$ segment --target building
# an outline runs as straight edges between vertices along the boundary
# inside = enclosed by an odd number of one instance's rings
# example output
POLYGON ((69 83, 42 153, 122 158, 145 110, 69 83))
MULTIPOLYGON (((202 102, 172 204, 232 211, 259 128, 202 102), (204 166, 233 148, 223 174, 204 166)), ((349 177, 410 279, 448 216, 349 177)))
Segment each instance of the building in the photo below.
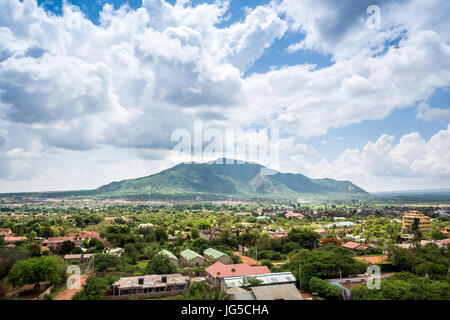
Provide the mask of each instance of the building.
POLYGON ((285 217, 289 219, 291 218, 302 219, 304 218, 304 215, 300 213, 297 213, 290 211, 285 214, 285 217))
POLYGON ((96 232, 84 231, 83 231, 79 233, 70 233, 66 236, 74 239, 72 241, 76 243, 81 245, 85 240, 89 240, 88 241, 94 238, 99 240, 103 242, 104 241, 101 237, 100 239, 100 234, 96 232))
POLYGON ((350 221, 339 221, 341 222, 337 222, 325 225, 325 228, 329 228, 336 227, 340 228, 341 227, 346 228, 355 226, 355 223, 354 223, 350 221))
POLYGON ((14 235, 14 234, 11 229, 2 228, 1 230, 0 228, 0 236, 9 237, 15 236, 14 235))
POLYGON ((100 241, 104 242, 105 240, 101 238, 99 233, 95 232, 85 231, 77 233, 70 233, 64 237, 51 237, 42 241, 42 247, 45 249, 51 249, 60 248, 63 242, 68 241, 74 242, 76 247, 81 247, 81 246, 85 240, 90 240, 94 238, 100 241))
POLYGON ((190 278, 186 276, 182 276, 181 274, 170 274, 166 275, 147 275, 121 278, 112 284, 112 296, 120 296, 124 298, 146 298, 162 296, 171 296, 181 294, 183 294, 188 291, 190 284, 190 278))
POLYGON ((288 232, 282 228, 277 228, 279 229, 269 229, 268 231, 270 235, 270 238, 274 239, 275 238, 279 239, 284 238, 288 236, 288 232))
POLYGON ((169 257, 170 262, 175 265, 178 265, 178 258, 171 252, 167 250, 164 249, 162 250, 157 254, 163 254, 169 257))
POLYGON ((64 256, 64 261, 70 263, 75 262, 75 261, 83 263, 88 262, 92 258, 92 254, 68 254, 64 256))
MULTIPOLYGON (((263 274, 257 274, 253 276, 253 277, 262 282, 259 286, 270 286, 282 284, 296 284, 296 279, 291 272, 269 273, 263 274)), ((226 291, 229 289, 236 287, 244 287, 245 276, 234 276, 232 277, 227 277, 223 278, 221 288, 222 291, 226 291)))
POLYGON ((19 243, 27 240, 27 238, 26 237, 22 237, 8 236, 10 237, 5 237, 4 240, 7 244, 19 244, 19 243))
POLYGON ((218 261, 224 264, 230 264, 231 262, 231 260, 229 256, 228 255, 213 248, 207 248, 203 253, 204 258, 211 261, 218 261))
POLYGON ((439 240, 438 243, 440 244, 437 244, 441 247, 442 246, 446 246, 450 247, 450 238, 446 238, 448 239, 439 240))
POLYGON ((367 250, 369 247, 365 245, 359 243, 351 242, 345 242, 347 243, 340 245, 343 247, 353 250, 367 250))
POLYGON ((140 229, 145 228, 149 228, 154 227, 154 225, 150 223, 146 224, 139 224, 138 228, 140 229))
POLYGON ((267 266, 252 266, 245 264, 231 264, 227 265, 220 262, 216 262, 210 266, 205 269, 206 273, 207 282, 212 286, 219 289, 222 285, 223 279, 228 277, 243 276, 254 276, 260 274, 268 274, 271 272, 267 266))
POLYGON ((181 259, 181 264, 184 266, 202 266, 205 262, 205 258, 200 255, 197 253, 189 249, 186 249, 180 253, 181 259))
POLYGON ((407 234, 411 234, 412 232, 412 227, 416 218, 418 221, 418 228, 420 232, 430 232, 431 230, 431 221, 430 217, 427 216, 418 212, 419 211, 411 211, 409 212, 404 214, 402 221, 403 225, 402 226, 402 233, 407 234))
POLYGON ((74 241, 72 237, 51 237, 42 241, 42 247, 45 249, 52 249, 59 248, 61 247, 63 242, 68 241, 75 242, 75 245, 76 247, 80 247, 82 243, 82 241, 80 242, 76 242, 74 241))
POLYGON ((277 284, 279 285, 263 286, 259 286, 251 287, 249 291, 239 287, 232 288, 226 291, 231 301, 232 300, 305 300, 301 294, 294 284, 277 284))
MULTIPOLYGON (((340 278, 326 279, 327 282, 331 284, 336 285, 343 289, 345 291, 345 295, 346 297, 350 297, 351 291, 356 285, 359 285, 368 281, 369 277, 373 277, 373 275, 363 274, 364 275, 359 275, 352 277, 340 278)), ((387 278, 393 275, 393 273, 386 273, 380 275, 380 280, 386 279, 387 278)))
POLYGON ((439 231, 448 237, 449 235, 450 237, 450 228, 444 228, 439 231))

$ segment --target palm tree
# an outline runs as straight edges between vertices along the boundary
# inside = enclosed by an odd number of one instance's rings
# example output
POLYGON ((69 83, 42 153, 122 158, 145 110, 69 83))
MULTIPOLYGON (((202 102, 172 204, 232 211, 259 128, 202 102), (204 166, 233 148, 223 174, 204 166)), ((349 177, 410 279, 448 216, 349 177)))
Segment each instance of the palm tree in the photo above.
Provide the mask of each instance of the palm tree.
POLYGON ((231 270, 233 274, 234 277, 234 274, 236 270, 237 269, 233 268, 231 270))

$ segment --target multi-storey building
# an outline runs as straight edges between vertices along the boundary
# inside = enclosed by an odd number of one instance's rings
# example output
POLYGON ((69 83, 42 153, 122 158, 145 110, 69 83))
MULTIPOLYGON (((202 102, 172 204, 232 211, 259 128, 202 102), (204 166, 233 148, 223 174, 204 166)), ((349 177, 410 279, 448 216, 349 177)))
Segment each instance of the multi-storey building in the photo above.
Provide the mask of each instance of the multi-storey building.
POLYGON ((404 214, 402 222, 403 222, 402 229, 402 233, 404 234, 408 234, 412 233, 412 227, 414 223, 415 219, 418 219, 418 228, 420 232, 430 232, 431 230, 431 218, 417 211, 411 211, 409 212, 404 214))

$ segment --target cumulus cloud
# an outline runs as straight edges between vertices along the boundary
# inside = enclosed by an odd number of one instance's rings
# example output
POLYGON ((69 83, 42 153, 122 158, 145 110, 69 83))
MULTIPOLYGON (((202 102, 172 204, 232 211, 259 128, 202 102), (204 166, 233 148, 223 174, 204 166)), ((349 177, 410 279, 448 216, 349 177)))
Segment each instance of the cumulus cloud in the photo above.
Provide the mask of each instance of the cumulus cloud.
POLYGON ((416 117, 419 119, 426 121, 445 121, 443 122, 450 120, 450 109, 432 108, 427 104, 423 102, 422 101, 416 108, 416 117))
MULTIPOLYGON (((133 9, 125 5, 118 9, 106 4, 100 14, 100 25, 95 25, 75 6, 64 3, 61 16, 54 15, 37 6, 36 0, 3 0, 0 10, 0 126, 8 133, 6 138, 0 133, 1 164, 3 176, 14 177, 13 171, 27 172, 24 168, 41 162, 43 168, 54 165, 45 159, 24 156, 33 155, 28 136, 38 141, 44 158, 50 151, 64 159, 70 150, 84 153, 110 147, 131 152, 130 159, 155 163, 162 168, 173 160, 166 154, 176 143, 170 139, 172 131, 182 127, 193 133, 193 122, 202 119, 207 127, 242 129, 268 127, 279 128, 284 138, 281 149, 289 161, 307 166, 305 157, 315 150, 304 139, 327 133, 330 129, 343 127, 369 119, 378 120, 385 118, 396 108, 411 107, 420 101, 425 101, 437 89, 450 85, 450 29, 448 15, 450 8, 448 1, 391 0, 380 3, 382 23, 381 30, 368 30, 366 9, 374 1, 284 0, 246 10, 244 19, 219 28, 219 23, 227 19, 229 1, 195 4, 185 0, 171 4, 162 0, 144 0, 141 8, 133 9), (333 63, 330 67, 319 69, 313 65, 296 65, 282 68, 283 61, 278 61, 271 71, 244 76, 246 71, 258 60, 273 43, 288 32, 305 35, 301 42, 291 44, 289 51, 311 50, 330 55, 333 63)), ((445 117, 448 111, 419 105, 416 117, 426 121, 445 117)), ((392 172, 404 172, 399 163, 395 165, 392 172)), ((137 173, 130 168, 130 175, 137 173)))
POLYGON ((419 181, 429 181, 444 187, 450 176, 450 124, 446 129, 439 131, 426 142, 417 132, 403 135, 396 144, 395 137, 384 134, 375 142, 368 142, 361 150, 355 149, 347 149, 335 160, 330 162, 324 159, 319 164, 306 164, 305 170, 314 177, 330 177, 345 180, 350 180, 363 186, 367 186, 373 190, 390 184, 403 189, 421 188, 419 181), (408 181, 415 181, 416 185, 408 184, 408 181))

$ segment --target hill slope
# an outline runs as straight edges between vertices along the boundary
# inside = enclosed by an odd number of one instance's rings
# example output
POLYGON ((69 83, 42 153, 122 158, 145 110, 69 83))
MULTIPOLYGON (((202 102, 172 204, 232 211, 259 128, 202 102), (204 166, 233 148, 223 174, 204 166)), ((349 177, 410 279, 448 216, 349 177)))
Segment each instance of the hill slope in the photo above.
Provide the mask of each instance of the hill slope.
POLYGON ((102 186, 94 191, 99 196, 118 198, 122 197, 138 199, 197 200, 206 200, 223 199, 229 197, 247 199, 296 199, 302 195, 340 195, 346 197, 357 197, 369 195, 366 191, 348 181, 338 181, 330 179, 311 179, 301 174, 282 173, 274 171, 274 175, 263 175, 260 170, 266 168, 255 163, 226 164, 224 159, 223 164, 211 163, 180 164, 156 174, 145 177, 115 182, 102 186))

